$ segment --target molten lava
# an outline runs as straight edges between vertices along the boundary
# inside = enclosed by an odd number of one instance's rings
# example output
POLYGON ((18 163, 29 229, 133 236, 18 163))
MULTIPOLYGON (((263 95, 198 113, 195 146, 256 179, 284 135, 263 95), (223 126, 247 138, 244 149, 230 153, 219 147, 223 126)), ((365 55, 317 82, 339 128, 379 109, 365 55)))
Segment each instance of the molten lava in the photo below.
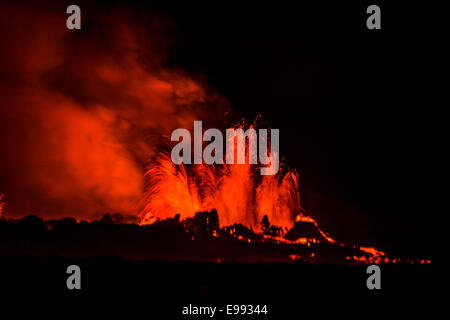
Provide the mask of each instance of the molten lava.
POLYGON ((294 170, 288 170, 284 174, 281 169, 277 175, 271 176, 260 176, 256 171, 256 167, 248 164, 238 164, 217 166, 205 165, 193 165, 188 167, 182 164, 175 166, 168 154, 162 154, 146 174, 149 180, 149 189, 146 196, 145 206, 141 216, 141 224, 148 224, 157 217, 162 218, 172 217, 176 213, 180 213, 182 218, 193 217, 197 211, 209 211, 216 208, 220 215, 221 223, 225 225, 239 223, 256 230, 260 229, 259 223, 266 214, 272 223, 283 228, 290 228, 301 207, 298 186, 298 173, 294 170))
MULTIPOLYGON (((231 137, 231 144, 235 144, 232 152, 243 147, 246 158, 245 164, 233 164, 211 165, 202 164, 188 165, 175 165, 168 154, 162 153, 155 161, 146 174, 148 181, 148 189, 145 199, 144 209, 141 214, 141 224, 147 224, 156 218, 167 218, 179 213, 183 219, 194 216, 196 212, 215 209, 219 212, 221 224, 228 225, 238 223, 259 231, 261 221, 266 214, 272 223, 285 229, 292 227, 294 219, 301 210, 298 182, 298 173, 294 170, 281 168, 276 175, 258 175, 259 166, 249 164, 249 141, 239 144, 236 137, 231 137)), ((266 149, 268 158, 273 162, 275 157, 266 149)), ((236 157, 237 152, 231 155, 229 149, 224 157, 236 157)), ((258 117, 250 127, 255 128, 258 117)), ((243 128, 246 124, 240 123, 237 127, 243 128)))
MULTIPOLYGON (((160 220, 169 219, 179 213, 178 219, 189 220, 200 213, 208 217, 208 211, 220 214, 221 231, 214 229, 211 235, 215 238, 220 236, 219 232, 224 232, 238 240, 248 242, 270 242, 284 245, 314 247, 320 244, 328 245, 337 248, 350 247, 336 241, 318 227, 318 223, 302 209, 300 202, 298 173, 283 166, 277 174, 262 176, 257 173, 258 166, 248 164, 216 165, 199 164, 195 165, 175 165, 168 153, 162 153, 150 167, 146 174, 148 181, 148 188, 140 221, 141 225, 152 224, 160 220), (258 232, 256 238, 254 232, 258 232)), ((351 246, 357 255, 347 256, 346 260, 355 263, 395 263, 399 262, 416 263, 430 263, 430 260, 423 259, 419 261, 412 260, 402 261, 397 258, 388 258, 384 252, 371 247, 363 247, 351 246)), ((294 253, 289 256, 290 261, 305 259, 316 259, 315 253, 311 252, 305 257, 294 253)))

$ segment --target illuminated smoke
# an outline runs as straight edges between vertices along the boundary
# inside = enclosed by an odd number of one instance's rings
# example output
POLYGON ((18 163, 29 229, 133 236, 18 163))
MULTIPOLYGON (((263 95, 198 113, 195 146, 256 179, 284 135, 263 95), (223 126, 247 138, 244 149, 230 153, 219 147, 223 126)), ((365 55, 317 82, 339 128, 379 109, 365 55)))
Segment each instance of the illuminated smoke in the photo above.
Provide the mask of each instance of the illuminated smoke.
POLYGON ((126 12, 118 9, 105 9, 100 12, 90 11, 84 18, 82 31, 69 31, 65 26, 65 7, 56 5, 52 7, 6 4, 0 4, 0 31, 3 42, 0 63, 2 74, 0 90, 2 101, 0 112, 0 190, 8 192, 8 207, 4 215, 21 216, 32 213, 45 217, 73 216, 80 220, 97 218, 107 212, 120 212, 126 214, 137 214, 139 201, 143 195, 145 166, 155 154, 157 138, 179 127, 186 127, 194 120, 215 112, 223 114, 223 103, 201 83, 183 72, 166 67, 167 36, 162 34, 170 27, 169 18, 156 14, 145 19, 146 25, 134 21, 126 12), (215 108, 207 108, 208 104, 214 104, 215 108))

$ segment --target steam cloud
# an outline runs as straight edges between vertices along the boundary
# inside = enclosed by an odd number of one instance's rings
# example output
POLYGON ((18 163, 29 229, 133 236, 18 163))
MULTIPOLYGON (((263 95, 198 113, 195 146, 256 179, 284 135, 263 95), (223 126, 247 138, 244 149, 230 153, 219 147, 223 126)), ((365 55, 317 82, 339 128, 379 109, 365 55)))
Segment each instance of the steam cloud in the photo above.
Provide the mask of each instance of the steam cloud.
POLYGON ((32 213, 48 218, 66 216, 74 216, 81 219, 94 219, 107 212, 121 212, 127 214, 138 214, 137 205, 143 194, 145 165, 156 152, 157 138, 179 127, 190 128, 195 119, 201 119, 212 112, 207 106, 212 103, 224 106, 224 102, 197 80, 192 79, 184 72, 167 67, 166 56, 170 35, 164 33, 171 29, 170 19, 157 14, 139 20, 122 8, 112 8, 100 11, 82 9, 82 30, 72 31, 67 29, 65 7, 61 5, 43 5, 32 2, 25 5, 0 4, 0 33, 2 41, 0 57, 1 78, 0 95, 2 99, 0 110, 0 192, 5 194, 4 214, 8 216, 21 216, 32 213))

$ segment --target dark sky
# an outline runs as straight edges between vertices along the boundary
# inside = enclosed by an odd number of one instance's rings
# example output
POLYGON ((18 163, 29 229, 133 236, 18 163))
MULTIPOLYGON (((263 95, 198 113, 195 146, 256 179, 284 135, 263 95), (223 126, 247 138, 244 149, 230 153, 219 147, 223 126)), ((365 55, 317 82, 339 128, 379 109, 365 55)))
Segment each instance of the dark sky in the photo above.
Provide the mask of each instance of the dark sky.
MULTIPOLYGON (((366 4, 339 4, 323 1, 295 6, 285 3, 272 2, 268 4, 186 4, 169 6, 155 2, 81 2, 85 35, 97 28, 95 19, 110 10, 129 14, 133 23, 145 24, 147 17, 164 16, 170 27, 151 24, 158 36, 153 44, 153 50, 164 50, 164 59, 150 62, 157 69, 170 68, 182 70, 201 79, 228 101, 232 109, 251 120, 259 113, 272 127, 280 129, 281 155, 289 165, 297 169, 300 174, 303 205, 331 235, 345 241, 373 244, 401 252, 428 253, 433 224, 427 198, 429 166, 426 162, 429 149, 425 136, 430 118, 427 112, 429 77, 426 57, 431 40, 423 27, 409 23, 416 8, 380 3, 382 14, 382 30, 366 30, 366 4)), ((87 66, 80 62, 74 67, 69 64, 46 74, 45 81, 65 94, 69 92, 79 100, 92 102, 89 92, 89 85, 98 86, 96 82, 78 86, 83 89, 69 89, 74 83, 60 80, 63 73, 77 74, 76 69, 85 70, 87 66)), ((83 56, 83 48, 98 45, 100 39, 85 37, 89 40, 79 40, 79 46, 63 45, 72 48, 72 56, 83 56)), ((3 171, 2 192, 13 191, 10 167, 3 171)), ((13 66, 2 77, 2 93, 9 92, 11 77, 17 73, 13 66)), ((48 5, 51 12, 66 8, 64 4, 48 5)), ((113 53, 121 44, 116 45, 100 47, 113 53)), ((1 64, 8 64, 11 57, 7 51, 1 64)), ((23 179, 19 168, 14 168, 16 177, 23 179)), ((13 43, 20 43, 20 38, 15 37, 13 43)), ((171 84, 178 81, 169 76, 171 84)), ((7 167, 12 160, 2 163, 7 167)), ((12 197, 17 204, 22 200, 12 197)), ((9 139, 3 136, 3 145, 9 139)))

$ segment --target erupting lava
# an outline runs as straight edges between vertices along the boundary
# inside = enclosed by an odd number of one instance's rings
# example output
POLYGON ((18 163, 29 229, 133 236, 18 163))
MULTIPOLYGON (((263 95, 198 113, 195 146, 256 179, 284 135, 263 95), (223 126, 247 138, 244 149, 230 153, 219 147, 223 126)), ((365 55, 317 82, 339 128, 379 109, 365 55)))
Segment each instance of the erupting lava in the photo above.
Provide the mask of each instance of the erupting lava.
MULTIPOLYGON (((237 239, 250 243, 255 239, 239 233, 239 224, 260 235, 255 237, 261 241, 267 241, 285 245, 316 246, 320 243, 338 248, 347 246, 336 241, 318 227, 318 223, 301 208, 298 172, 282 165, 276 175, 259 175, 258 166, 249 164, 248 140, 239 146, 245 148, 246 164, 227 164, 213 165, 201 164, 175 165, 169 153, 163 152, 152 164, 146 174, 148 181, 148 190, 145 197, 144 207, 140 215, 140 225, 152 224, 158 220, 169 219, 175 215, 186 221, 200 213, 208 215, 209 211, 218 213, 220 224, 225 228, 213 232, 211 236, 218 237, 220 232, 228 233, 237 239)), ((346 260, 356 263, 392 263, 401 262, 400 259, 387 257, 385 253, 372 247, 363 247, 351 246, 358 255, 346 256, 346 260)), ((294 260, 301 259, 299 255, 293 253, 289 259, 294 260)), ((315 252, 308 254, 308 260, 315 259, 315 252)), ((420 260, 419 263, 430 263, 430 260, 420 260)), ((233 137, 235 146, 236 151, 237 138, 233 137)), ((416 263, 412 260, 405 262, 416 263)), ((273 162, 273 157, 269 155, 273 162)))
MULTIPOLYGON (((261 221, 266 214, 272 224, 280 226, 286 230, 291 227, 295 218, 301 210, 298 182, 298 173, 294 170, 282 168, 274 175, 260 175, 258 171, 261 167, 249 163, 249 139, 240 142, 236 136, 231 136, 230 145, 235 145, 231 150, 226 150, 227 156, 236 158, 239 151, 245 154, 245 164, 231 164, 209 165, 204 164, 186 165, 175 165, 168 154, 162 153, 146 173, 149 187, 145 201, 145 206, 141 214, 141 224, 147 224, 152 222, 157 218, 166 218, 178 213, 184 218, 193 217, 196 212, 216 209, 219 213, 221 223, 225 225, 239 223, 259 232, 261 221)), ((278 162, 269 150, 265 150, 269 159, 278 162)), ((240 124, 238 128, 243 128, 245 124, 240 124)), ((257 120, 249 128, 254 127, 257 120)))
POLYGON ((179 212, 182 218, 193 217, 197 211, 209 211, 214 208, 219 212, 222 225, 230 225, 237 222, 258 231, 260 222, 266 214, 272 223, 283 228, 291 228, 296 215, 300 212, 300 200, 298 186, 298 173, 294 170, 281 170, 277 175, 269 176, 260 176, 256 171, 256 167, 248 164, 240 164, 213 166, 204 164, 188 166, 182 164, 177 166, 173 164, 169 155, 162 153, 154 165, 148 170, 149 188, 146 198, 144 210, 141 215, 141 224, 147 224, 152 222, 157 218, 165 218, 170 217, 179 212))

